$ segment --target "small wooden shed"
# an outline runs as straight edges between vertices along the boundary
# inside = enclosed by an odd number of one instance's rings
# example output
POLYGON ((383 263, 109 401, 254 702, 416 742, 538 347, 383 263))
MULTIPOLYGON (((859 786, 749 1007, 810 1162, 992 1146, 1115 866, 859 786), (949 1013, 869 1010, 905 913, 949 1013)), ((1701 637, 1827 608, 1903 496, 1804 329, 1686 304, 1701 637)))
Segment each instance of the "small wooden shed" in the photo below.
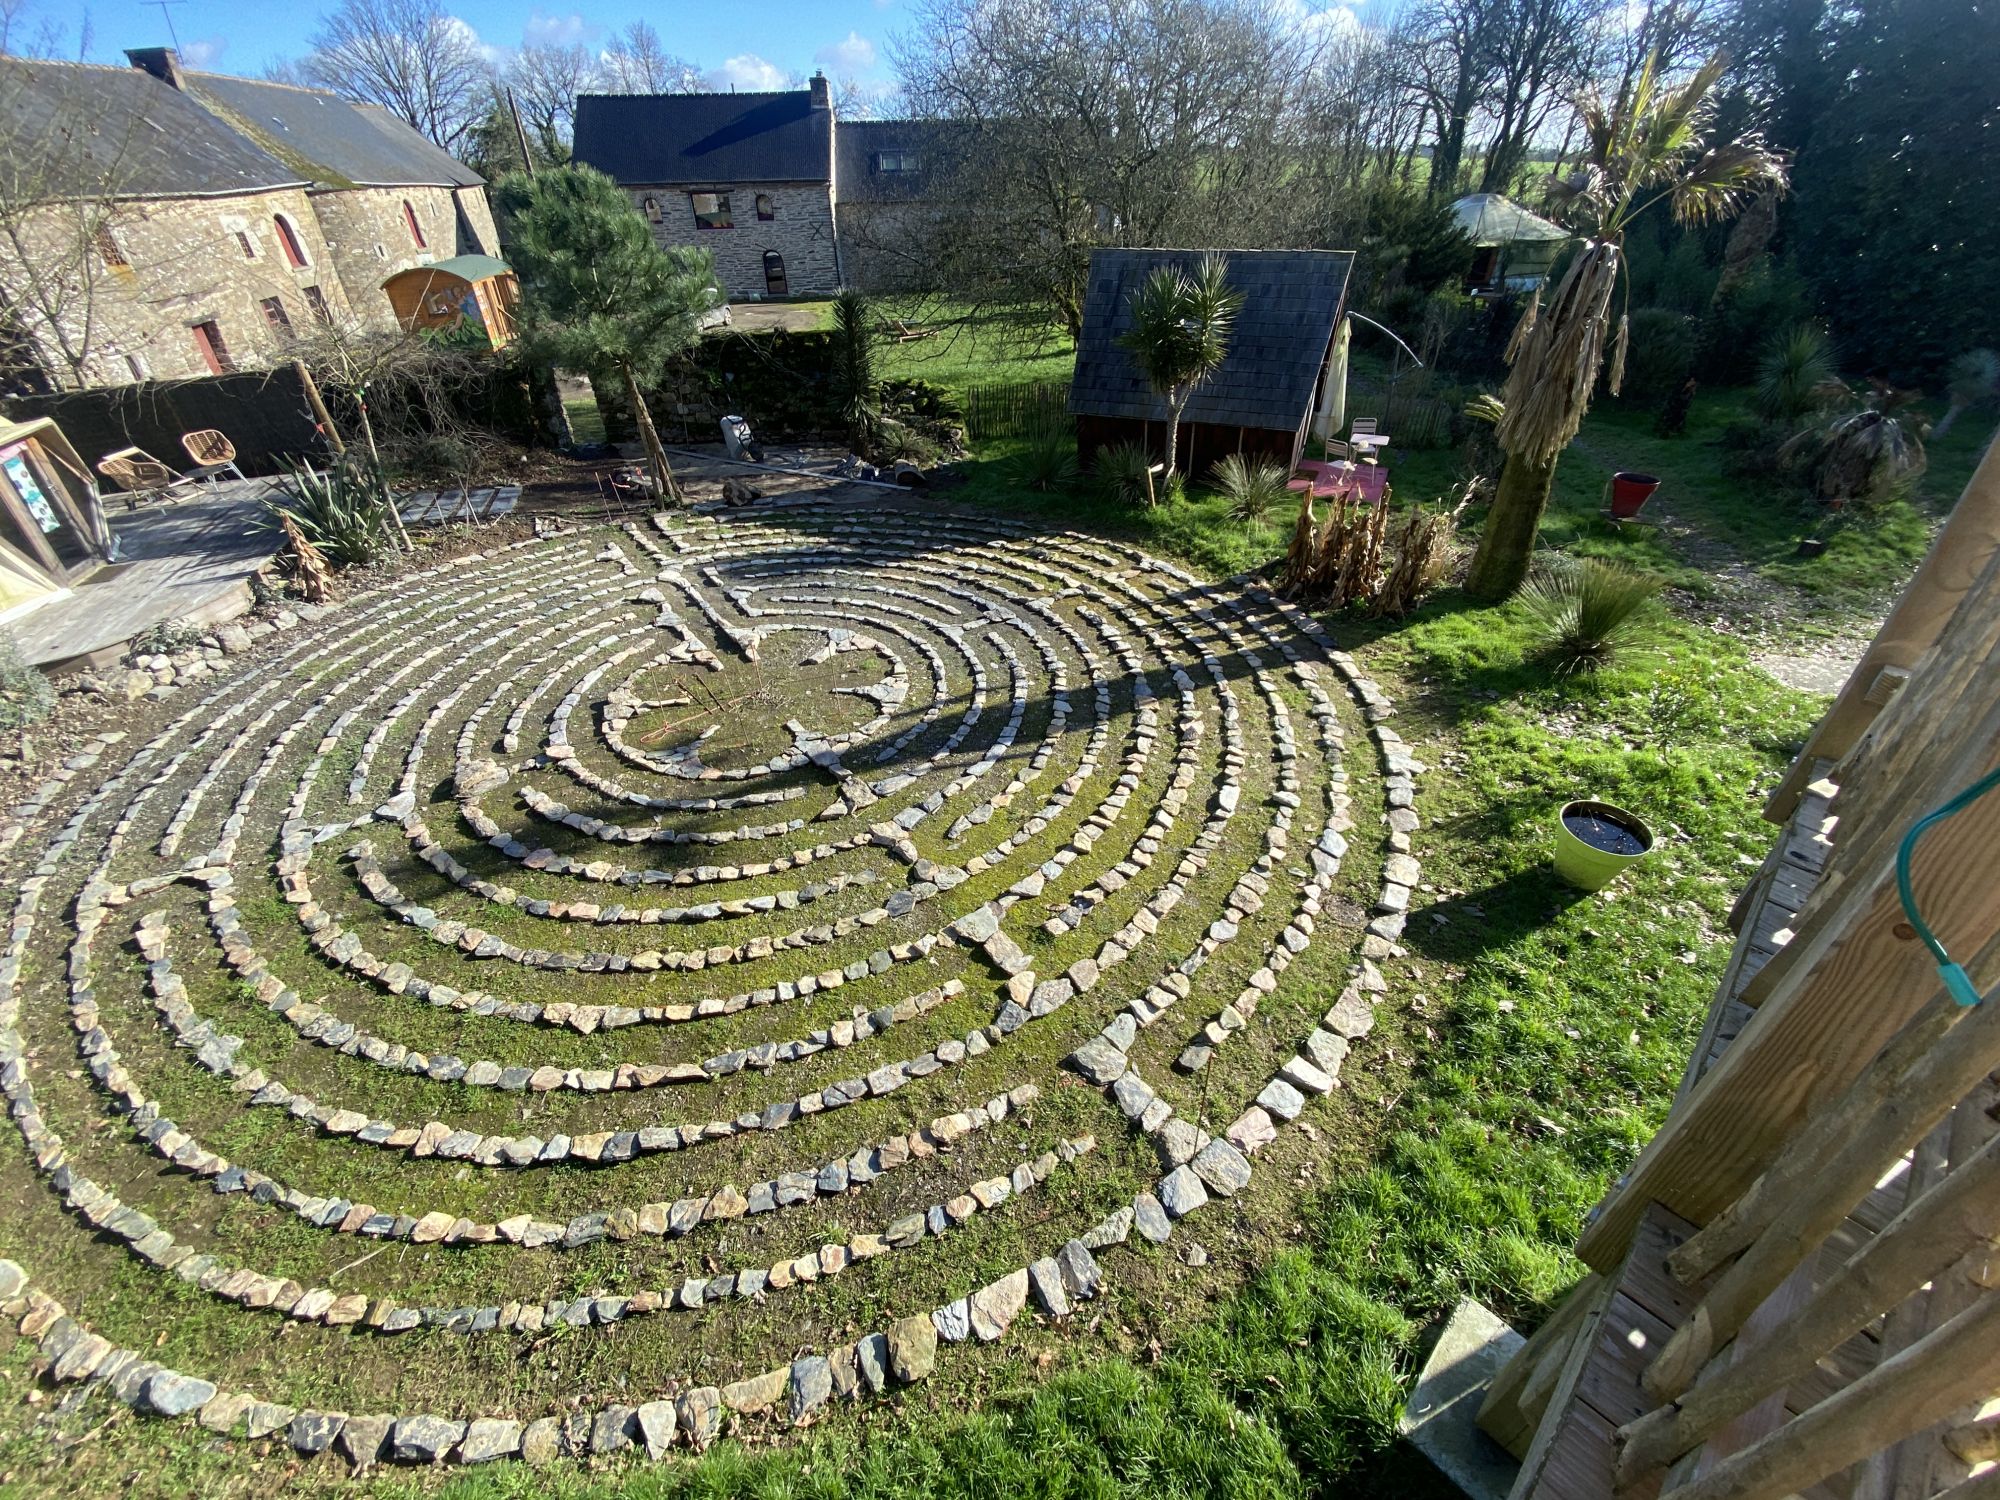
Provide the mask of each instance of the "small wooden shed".
POLYGON ((411 332, 427 330, 450 331, 469 325, 482 330, 493 349, 504 347, 514 337, 520 285, 508 264, 491 256, 468 254, 397 273, 382 283, 403 328, 411 332))
POLYGON ((51 419, 42 418, 24 422, 0 422, 0 619, 62 593, 71 582, 103 566, 111 558, 114 546, 89 469, 51 419))
MULTIPOLYGON (((1182 416, 1176 464, 1184 474, 1203 476, 1227 454, 1241 453, 1294 468, 1304 451, 1340 318, 1354 255, 1345 251, 1227 251, 1228 281, 1243 296, 1221 369, 1196 389, 1182 416)), ((1131 325, 1133 296, 1157 266, 1195 268, 1204 252, 1190 250, 1110 249, 1092 252, 1069 406, 1077 420, 1079 454, 1087 465, 1102 446, 1134 441, 1157 453, 1165 441, 1165 409, 1121 341, 1131 325)))

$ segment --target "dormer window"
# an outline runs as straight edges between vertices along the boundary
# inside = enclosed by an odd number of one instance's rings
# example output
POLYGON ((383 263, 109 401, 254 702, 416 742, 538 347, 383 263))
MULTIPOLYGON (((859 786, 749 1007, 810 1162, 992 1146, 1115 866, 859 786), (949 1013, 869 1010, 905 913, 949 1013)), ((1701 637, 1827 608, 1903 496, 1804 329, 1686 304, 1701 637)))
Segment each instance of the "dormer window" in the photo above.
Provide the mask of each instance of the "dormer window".
POLYGON ((914 173, 920 169, 920 154, 913 151, 889 151, 875 153, 876 172, 884 174, 914 173))

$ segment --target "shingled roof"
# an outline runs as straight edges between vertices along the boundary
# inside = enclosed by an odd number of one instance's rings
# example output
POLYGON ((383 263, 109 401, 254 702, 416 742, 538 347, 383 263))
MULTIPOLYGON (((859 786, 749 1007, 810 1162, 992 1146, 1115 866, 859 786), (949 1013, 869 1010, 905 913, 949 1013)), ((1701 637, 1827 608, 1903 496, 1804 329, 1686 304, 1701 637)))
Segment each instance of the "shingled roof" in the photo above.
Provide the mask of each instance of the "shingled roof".
POLYGON ((16 194, 37 198, 210 196, 263 191, 302 184, 305 175, 274 158, 209 113, 198 102, 136 69, 0 58, 0 136, 6 160, 1 164, 16 194))
POLYGON ((191 72, 185 74, 189 94, 276 159, 303 172, 316 186, 478 186, 482 179, 407 123, 377 106, 355 103, 320 90, 218 74, 191 72))
POLYGON ((810 90, 763 93, 703 94, 581 95, 576 106, 573 158, 625 184, 726 184, 746 182, 826 182, 832 169, 833 110, 812 105, 810 90))
MULTIPOLYGON (((1183 421, 1295 432, 1312 405, 1320 372, 1342 305, 1353 258, 1352 252, 1303 250, 1251 251, 1227 251, 1229 284, 1244 294, 1222 367, 1196 390, 1183 414, 1183 421)), ((1106 249, 1092 252, 1069 405, 1072 414, 1149 421, 1161 416, 1159 400, 1120 341, 1131 325, 1131 300, 1154 267, 1173 264, 1193 270, 1204 252, 1155 249, 1106 249)))

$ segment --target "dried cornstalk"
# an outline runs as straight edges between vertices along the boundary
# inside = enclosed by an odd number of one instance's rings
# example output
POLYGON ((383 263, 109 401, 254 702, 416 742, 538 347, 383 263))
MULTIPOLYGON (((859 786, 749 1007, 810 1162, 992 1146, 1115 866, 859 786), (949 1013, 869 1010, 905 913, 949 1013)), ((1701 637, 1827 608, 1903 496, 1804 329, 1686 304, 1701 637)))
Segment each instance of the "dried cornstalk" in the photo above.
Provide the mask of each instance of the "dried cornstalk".
POLYGON ((1473 498, 1479 481, 1472 480, 1450 511, 1413 509, 1403 527, 1396 545, 1396 558, 1374 598, 1374 615, 1400 618, 1408 614, 1443 577, 1451 565, 1458 520, 1473 498))
POLYGON ((331 594, 331 574, 324 557, 316 546, 306 538, 290 514, 280 510, 279 517, 291 554, 293 575, 307 601, 313 603, 325 603, 331 594))

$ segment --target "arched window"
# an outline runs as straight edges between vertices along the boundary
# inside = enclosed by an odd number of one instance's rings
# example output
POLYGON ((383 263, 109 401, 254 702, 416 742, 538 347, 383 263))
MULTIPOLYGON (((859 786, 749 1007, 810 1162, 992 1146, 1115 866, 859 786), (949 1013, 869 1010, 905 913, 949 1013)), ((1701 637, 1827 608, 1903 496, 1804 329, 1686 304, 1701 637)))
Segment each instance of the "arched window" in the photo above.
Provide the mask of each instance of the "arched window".
POLYGON ((287 263, 294 269, 304 269, 309 264, 300 240, 292 223, 284 215, 274 215, 273 222, 280 245, 287 263))
POLYGON ((409 233, 416 248, 421 249, 427 248, 427 243, 414 209, 410 201, 405 198, 402 202, 402 210, 409 233))
POLYGON ((766 251, 763 256, 763 262, 767 295, 779 296, 788 295, 788 282, 782 255, 776 251, 766 251))
POLYGON ((755 210, 758 220, 768 222, 775 220, 775 207, 773 198, 768 194, 757 194, 755 198, 755 210))

